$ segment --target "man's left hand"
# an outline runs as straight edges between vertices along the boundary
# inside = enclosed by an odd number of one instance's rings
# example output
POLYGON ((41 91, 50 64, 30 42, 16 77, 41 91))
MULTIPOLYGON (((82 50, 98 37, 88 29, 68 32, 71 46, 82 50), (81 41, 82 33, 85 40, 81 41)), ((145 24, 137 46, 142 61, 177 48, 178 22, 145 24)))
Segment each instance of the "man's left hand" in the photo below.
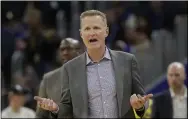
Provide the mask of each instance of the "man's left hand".
POLYGON ((144 96, 142 96, 138 94, 139 95, 133 94, 130 98, 130 103, 132 107, 136 110, 140 109, 145 106, 144 105, 152 96, 153 98, 153 94, 149 94, 144 96))

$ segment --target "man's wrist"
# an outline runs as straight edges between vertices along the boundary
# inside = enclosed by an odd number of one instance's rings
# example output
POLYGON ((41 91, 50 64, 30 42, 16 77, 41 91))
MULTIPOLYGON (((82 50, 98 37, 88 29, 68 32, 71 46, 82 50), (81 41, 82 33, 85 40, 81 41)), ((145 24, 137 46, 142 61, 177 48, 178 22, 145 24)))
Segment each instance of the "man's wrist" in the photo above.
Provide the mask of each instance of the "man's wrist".
POLYGON ((59 105, 56 111, 52 111, 52 113, 57 114, 59 111, 59 105))

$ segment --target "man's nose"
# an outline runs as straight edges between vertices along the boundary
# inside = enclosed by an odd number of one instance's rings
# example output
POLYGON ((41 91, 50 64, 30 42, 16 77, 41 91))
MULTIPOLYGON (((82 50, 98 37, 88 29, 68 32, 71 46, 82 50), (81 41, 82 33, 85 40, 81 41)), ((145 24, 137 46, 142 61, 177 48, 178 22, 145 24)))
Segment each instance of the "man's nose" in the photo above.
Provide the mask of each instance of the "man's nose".
POLYGON ((95 33, 91 33, 90 35, 89 33, 89 38, 92 38, 96 36, 96 34, 95 33))
POLYGON ((175 81, 176 79, 176 77, 174 76, 172 76, 172 80, 175 81))
POLYGON ((61 52, 64 54, 68 54, 68 50, 66 49, 61 52))

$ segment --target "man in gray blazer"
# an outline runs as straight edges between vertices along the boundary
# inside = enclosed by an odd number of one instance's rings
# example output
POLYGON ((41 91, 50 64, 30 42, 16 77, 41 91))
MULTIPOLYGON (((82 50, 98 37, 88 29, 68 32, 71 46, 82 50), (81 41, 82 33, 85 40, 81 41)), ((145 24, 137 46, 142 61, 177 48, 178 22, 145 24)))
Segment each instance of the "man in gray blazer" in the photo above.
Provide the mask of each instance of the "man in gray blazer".
POLYGON ((62 75, 62 83, 61 102, 58 104, 52 100, 45 98, 37 96, 33 97, 38 101, 38 106, 46 110, 52 111, 52 116, 60 118, 72 117, 75 118, 135 118, 133 110, 134 108, 138 115, 142 117, 146 109, 147 109, 148 99, 154 95, 150 94, 146 95, 140 79, 137 61, 133 55, 119 51, 114 51, 107 48, 105 44, 105 39, 108 35, 109 31, 107 26, 107 22, 105 14, 99 11, 95 10, 89 10, 82 13, 80 17, 81 19, 80 27, 81 25, 80 34, 87 49, 87 51, 78 57, 75 58, 63 65, 61 69, 62 75))
MULTIPOLYGON (((61 95, 58 93, 61 92, 61 71, 60 69, 62 68, 57 68, 59 69, 56 69, 47 73, 43 76, 43 80, 41 81, 39 91, 39 96, 52 99, 57 103, 60 102, 61 95), (60 95, 57 95, 58 94, 60 95)), ((79 41, 72 38, 66 38, 61 41, 59 49, 61 51, 59 52, 60 58, 62 65, 66 62, 79 55, 80 53, 81 46, 79 41)), ((36 115, 37 118, 49 118, 50 116, 50 112, 41 108, 37 108, 36 115)))

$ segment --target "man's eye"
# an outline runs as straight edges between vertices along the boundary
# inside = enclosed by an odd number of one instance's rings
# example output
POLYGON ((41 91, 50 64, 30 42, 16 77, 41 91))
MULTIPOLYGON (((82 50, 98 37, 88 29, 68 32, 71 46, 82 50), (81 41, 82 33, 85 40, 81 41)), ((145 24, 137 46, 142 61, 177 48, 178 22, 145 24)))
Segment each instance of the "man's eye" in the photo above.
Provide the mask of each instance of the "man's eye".
POLYGON ((101 29, 98 27, 94 27, 94 29, 101 29))
POLYGON ((89 30, 89 28, 85 28, 85 30, 89 30))

